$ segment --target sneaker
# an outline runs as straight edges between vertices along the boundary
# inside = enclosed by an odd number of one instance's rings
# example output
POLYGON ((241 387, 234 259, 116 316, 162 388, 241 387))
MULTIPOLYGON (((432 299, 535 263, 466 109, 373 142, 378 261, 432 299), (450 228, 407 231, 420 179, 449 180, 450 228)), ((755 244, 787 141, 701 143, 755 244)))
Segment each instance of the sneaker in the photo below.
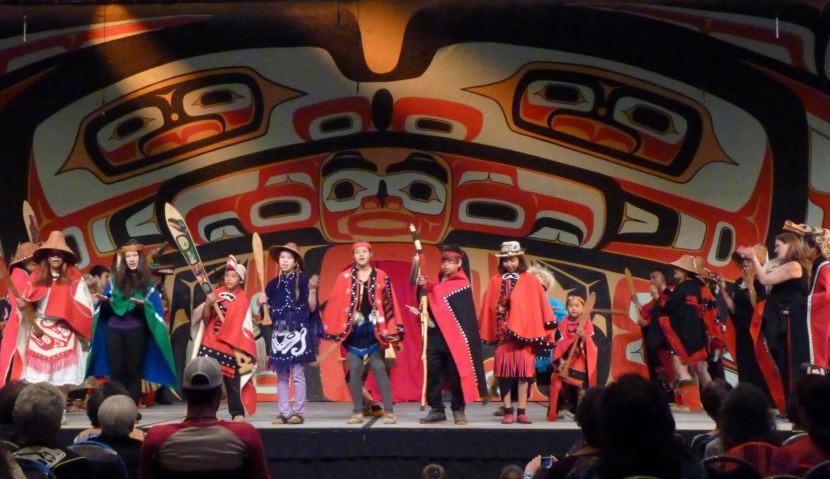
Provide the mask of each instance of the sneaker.
POLYGON ((532 424, 532 422, 528 415, 524 414, 519 414, 516 419, 517 423, 524 424, 532 424))
POLYGON ((358 413, 353 415, 347 420, 347 424, 360 424, 364 422, 363 415, 358 413))
POLYGON ((438 411, 432 410, 434 411, 430 411, 428 415, 420 419, 419 418, 419 423, 424 424, 434 423, 446 421, 447 417, 444 411, 438 411))
POLYGON ((271 424, 276 425, 281 425, 286 424, 286 420, 285 416, 281 415, 280 415, 271 421, 271 424))
POLYGON ((386 424, 395 424, 397 423, 397 419, 395 415, 391 413, 386 413, 383 419, 383 423, 386 424))
POLYGON ((304 420, 303 416, 295 414, 293 414, 288 418, 287 423, 296 425, 299 424, 303 424, 304 420))
POLYGON ((464 411, 463 410, 459 410, 457 411, 453 411, 454 424, 459 425, 464 425, 468 424, 468 420, 467 419, 464 411))
POLYGON ((501 424, 513 424, 514 422, 514 415, 511 413, 505 413, 501 420, 501 424))
POLYGON ((246 422, 245 417, 241 415, 237 415, 232 418, 232 420, 233 422, 242 423, 246 422))

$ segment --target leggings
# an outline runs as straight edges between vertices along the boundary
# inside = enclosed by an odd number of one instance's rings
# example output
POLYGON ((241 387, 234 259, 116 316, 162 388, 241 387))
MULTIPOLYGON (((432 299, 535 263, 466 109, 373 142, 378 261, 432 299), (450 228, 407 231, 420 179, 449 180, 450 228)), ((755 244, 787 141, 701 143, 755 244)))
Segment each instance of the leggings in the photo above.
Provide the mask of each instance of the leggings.
POLYGON ((134 401, 138 403, 141 393, 141 369, 144 349, 147 336, 146 326, 143 325, 135 328, 127 329, 108 328, 107 343, 111 379, 120 383, 125 387, 134 401))
MULTIPOLYGON (((382 397, 385 411, 390 414, 393 410, 393 405, 391 388, 384 358, 384 354, 383 350, 378 350, 369 355, 369 367, 374 375, 382 397)), ((362 401, 364 358, 349 352, 347 355, 350 374, 349 384, 353 402, 353 409, 354 413, 361 413, 363 409, 363 405, 362 401)))

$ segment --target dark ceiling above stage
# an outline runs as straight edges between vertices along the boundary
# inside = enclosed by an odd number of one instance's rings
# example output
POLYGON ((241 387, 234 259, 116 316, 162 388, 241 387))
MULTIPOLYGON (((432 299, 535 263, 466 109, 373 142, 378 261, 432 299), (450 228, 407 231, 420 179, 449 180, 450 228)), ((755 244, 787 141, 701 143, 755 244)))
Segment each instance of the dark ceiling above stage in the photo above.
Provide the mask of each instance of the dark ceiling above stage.
MULTIPOLYGON (((541 3, 548 4, 584 5, 589 4, 657 4, 731 10, 737 8, 765 8, 774 9, 792 5, 809 5, 819 9, 826 8, 830 0, 628 0, 624 1, 616 0, 525 0, 470 0, 464 1, 452 0, 370 0, 369 1, 382 1, 398 3, 421 3, 425 5, 446 4, 462 4, 479 3, 491 5, 498 2, 513 4, 537 4, 541 3)), ((90 4, 161 4, 184 3, 243 3, 247 2, 266 3, 324 3, 320 0, 0 0, 0 5, 22 5, 33 4, 42 5, 75 4, 79 5, 90 4)), ((326 3, 361 3, 357 0, 339 2, 331 0, 326 3)))
MULTIPOLYGON (((534 4, 581 5, 638 4, 657 4, 718 11, 750 14, 758 16, 771 16, 784 15, 793 7, 808 7, 813 9, 816 16, 822 15, 830 5, 830 0, 623 0, 468 0, 363 0, 363 3, 382 2, 404 4, 420 4, 426 7, 438 5, 468 5, 477 3, 489 6, 498 3, 513 5, 534 4)), ((300 4, 323 3, 359 4, 362 0, 348 0, 344 1, 332 0, 0 0, 0 5, 34 6, 53 5, 161 5, 184 4, 224 4, 259 3, 300 4)))

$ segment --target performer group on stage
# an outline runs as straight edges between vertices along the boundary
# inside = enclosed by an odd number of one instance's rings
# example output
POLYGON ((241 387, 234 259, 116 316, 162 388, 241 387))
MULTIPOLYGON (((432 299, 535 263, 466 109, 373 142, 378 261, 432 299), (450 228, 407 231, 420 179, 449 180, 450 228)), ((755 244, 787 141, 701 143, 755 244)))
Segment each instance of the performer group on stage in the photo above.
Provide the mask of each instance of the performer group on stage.
MULTIPOLYGON (((669 264, 672 282, 660 267, 648 272, 648 301, 643 304, 626 269, 649 375, 672 387, 676 407, 701 411, 700 389, 724 374, 723 357, 727 351, 736 364, 738 380, 759 387, 781 414, 787 414, 795 380, 806 372, 827 373, 830 347, 830 231, 789 223, 776 238, 773 259, 763 245, 738 247, 733 256, 740 275, 731 283, 706 269, 702 258, 686 255, 669 264)), ((271 246, 269 252, 278 269, 253 301, 244 293, 248 270, 233 256, 228 256, 221 287, 212 290, 198 256, 181 249, 206 295, 191 317, 193 346, 191 358, 205 356, 215 359, 221 367, 231 418, 240 422, 256 411, 256 394, 253 377, 257 369, 256 333, 261 330, 267 345, 267 367, 277 375, 278 414, 272 424, 301 424, 305 422, 306 368, 321 361, 320 341, 339 343, 329 351, 341 350, 345 379, 354 405, 348 424, 361 424, 368 409, 365 381, 371 371, 383 404, 374 406, 385 424, 396 424, 390 375, 405 334, 404 319, 389 274, 373 265, 373 245, 363 240, 351 245, 352 261, 338 274, 323 301, 318 295, 320 277, 306 272, 304 257, 296 243, 271 246)), ((440 245, 440 268, 435 272, 420 270, 413 277, 414 293, 421 303, 424 382, 422 405, 430 407, 421 424, 448 421, 443 392, 448 385, 453 423, 467 425, 466 405, 490 398, 483 360, 484 344, 494 347, 492 373, 501 401, 502 424, 533 422, 526 408, 534 383, 550 384, 548 420, 554 421, 573 412, 581 395, 598 382, 598 352, 593 321, 595 294, 588 290, 554 291, 556 284, 550 271, 538 265, 530 267, 519 241, 505 241, 494 255, 499 271, 488 281, 477 312, 465 251, 455 244, 440 245), (555 292, 566 301, 552 299, 555 292)), ((147 389, 179 386, 163 298, 145 246, 132 239, 120 248, 111 270, 98 266, 86 280, 75 265, 79 261, 60 231, 52 231, 45 242, 21 242, 4 273, 11 305, 0 346, 1 381, 50 382, 66 391, 82 386, 88 376, 120 382, 138 405, 147 389)), ((179 234, 188 235, 185 224, 169 221, 179 234)))

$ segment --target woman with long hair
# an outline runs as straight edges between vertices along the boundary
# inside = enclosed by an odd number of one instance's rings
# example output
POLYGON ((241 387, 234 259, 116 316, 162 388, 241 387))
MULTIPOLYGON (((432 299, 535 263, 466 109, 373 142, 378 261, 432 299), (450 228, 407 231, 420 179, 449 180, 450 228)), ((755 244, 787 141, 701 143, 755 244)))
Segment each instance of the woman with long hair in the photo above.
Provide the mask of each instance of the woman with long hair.
POLYGON ((89 361, 89 374, 98 377, 107 377, 124 385, 132 398, 137 404, 141 393, 141 380, 177 387, 177 382, 169 336, 164 319, 164 309, 141 244, 135 240, 131 240, 117 252, 120 257, 116 262, 114 278, 98 296, 99 301, 95 316, 93 339, 89 361))
POLYGON ((775 254, 778 266, 768 272, 748 247, 738 248, 738 254, 752 261, 756 277, 761 284, 771 288, 767 300, 757 303, 750 329, 755 345, 755 353, 768 389, 779 412, 784 413, 791 385, 801 364, 809 361, 809 335, 806 323, 806 299, 810 267, 800 240, 794 233, 786 232, 775 237, 775 254))

